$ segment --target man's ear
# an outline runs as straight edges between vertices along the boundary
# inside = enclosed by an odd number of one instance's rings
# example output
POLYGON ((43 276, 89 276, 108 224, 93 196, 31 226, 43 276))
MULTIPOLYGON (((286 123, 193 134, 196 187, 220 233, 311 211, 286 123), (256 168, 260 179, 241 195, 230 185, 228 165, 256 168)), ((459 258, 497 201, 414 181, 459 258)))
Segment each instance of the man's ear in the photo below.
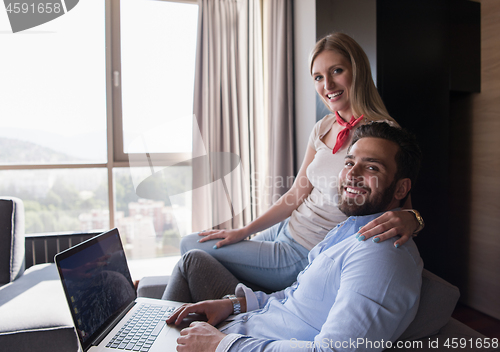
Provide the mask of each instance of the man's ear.
POLYGON ((408 178, 404 178, 397 181, 396 188, 394 196, 395 199, 400 200, 401 200, 406 197, 411 188, 411 180, 408 178))

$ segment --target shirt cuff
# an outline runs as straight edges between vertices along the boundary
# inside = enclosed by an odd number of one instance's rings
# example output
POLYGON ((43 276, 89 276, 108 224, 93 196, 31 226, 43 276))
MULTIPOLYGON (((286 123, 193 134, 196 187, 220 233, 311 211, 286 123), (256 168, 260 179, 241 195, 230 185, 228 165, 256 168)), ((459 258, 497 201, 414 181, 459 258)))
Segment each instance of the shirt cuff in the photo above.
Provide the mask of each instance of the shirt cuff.
POLYGON ((234 343, 239 339, 246 336, 243 336, 245 335, 231 333, 231 334, 226 335, 220 342, 217 347, 215 352, 228 352, 234 343))
POLYGON ((256 296, 254 292, 249 288, 243 284, 239 283, 236 288, 235 293, 236 297, 245 297, 246 301, 246 307, 247 312, 259 309, 259 304, 256 296))

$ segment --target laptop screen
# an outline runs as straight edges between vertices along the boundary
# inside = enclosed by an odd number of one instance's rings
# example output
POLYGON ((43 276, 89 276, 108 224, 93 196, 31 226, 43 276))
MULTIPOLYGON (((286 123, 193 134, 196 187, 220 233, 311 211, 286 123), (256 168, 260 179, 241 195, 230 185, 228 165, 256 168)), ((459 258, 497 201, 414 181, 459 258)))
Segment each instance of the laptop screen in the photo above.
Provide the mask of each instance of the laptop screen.
POLYGON ((136 295, 130 275, 119 234, 117 229, 113 229, 56 255, 56 261, 73 319, 84 351, 128 305, 136 299, 136 295))

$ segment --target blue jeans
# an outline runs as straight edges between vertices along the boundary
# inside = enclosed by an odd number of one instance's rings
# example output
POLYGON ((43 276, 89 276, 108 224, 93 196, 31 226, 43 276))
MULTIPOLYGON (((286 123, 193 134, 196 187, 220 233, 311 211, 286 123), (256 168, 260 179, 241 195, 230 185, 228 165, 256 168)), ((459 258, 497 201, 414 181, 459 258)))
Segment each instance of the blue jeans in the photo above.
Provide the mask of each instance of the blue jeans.
POLYGON ((181 255, 192 249, 200 249, 208 253, 215 258, 239 279, 262 287, 272 291, 282 290, 296 281, 298 273, 304 269, 308 262, 308 250, 294 240, 288 230, 288 218, 259 234, 250 240, 246 240, 216 249, 212 248, 216 242, 222 239, 216 239, 201 243, 196 242, 201 238, 196 232, 184 237, 181 242, 181 255))

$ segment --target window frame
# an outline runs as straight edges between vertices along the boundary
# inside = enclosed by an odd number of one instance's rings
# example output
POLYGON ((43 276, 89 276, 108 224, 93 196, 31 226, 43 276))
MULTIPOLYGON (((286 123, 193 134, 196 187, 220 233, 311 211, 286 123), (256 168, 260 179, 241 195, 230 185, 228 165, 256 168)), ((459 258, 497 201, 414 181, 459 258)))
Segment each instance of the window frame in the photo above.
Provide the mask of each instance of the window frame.
MULTIPOLYGON (((107 73, 111 83, 110 90, 111 88, 113 126, 112 128, 113 134, 112 138, 113 142, 113 159, 117 166, 129 166, 129 161, 133 161, 134 166, 153 166, 146 162, 136 153, 125 153, 123 146, 123 124, 122 115, 121 54, 120 10, 120 2, 123 0, 111 0, 110 15, 109 21, 110 25, 110 34, 109 43, 112 43, 106 48, 110 50, 109 57, 109 62, 110 72, 107 73)), ((185 161, 191 159, 191 153, 152 153, 147 156, 155 160, 155 166, 168 166, 176 164, 187 165, 191 165, 190 161, 185 161)), ((173 2, 182 3, 197 4, 197 0, 149 0, 152 1, 173 2)))

